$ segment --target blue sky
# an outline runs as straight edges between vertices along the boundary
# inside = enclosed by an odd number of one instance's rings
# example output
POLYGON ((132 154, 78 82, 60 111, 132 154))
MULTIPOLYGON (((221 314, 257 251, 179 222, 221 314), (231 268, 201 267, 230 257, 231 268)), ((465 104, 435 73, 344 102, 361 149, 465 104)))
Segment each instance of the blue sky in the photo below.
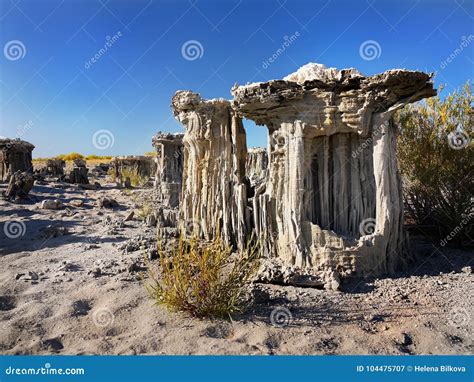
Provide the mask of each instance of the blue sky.
MULTIPOLYGON (((474 0, 443 1, 439 0, 356 1, 240 0, 219 1, 101 0, 0 0, 0 42, 4 51, 0 58, 0 136, 23 138, 35 144, 34 157, 50 156, 73 151, 89 154, 108 155, 141 154, 151 149, 151 136, 159 130, 176 132, 183 130, 171 114, 170 99, 177 89, 189 89, 199 92, 205 98, 230 97, 232 85, 281 78, 310 61, 340 68, 353 67, 368 75, 399 67, 437 73, 435 85, 446 84, 446 93, 474 78, 474 0), (94 144, 93 136, 103 130, 111 131, 112 137, 106 145, 94 144), (292 39, 282 53, 276 54, 287 39, 292 39), (99 53, 108 40, 107 51, 99 53), (272 64, 266 61, 275 54, 272 64), (191 44, 189 52, 182 47, 191 44), (89 60, 97 54, 95 63, 89 60), (360 49, 368 44, 367 52, 360 49)), ((245 121, 249 146, 266 146, 266 129, 245 121)))

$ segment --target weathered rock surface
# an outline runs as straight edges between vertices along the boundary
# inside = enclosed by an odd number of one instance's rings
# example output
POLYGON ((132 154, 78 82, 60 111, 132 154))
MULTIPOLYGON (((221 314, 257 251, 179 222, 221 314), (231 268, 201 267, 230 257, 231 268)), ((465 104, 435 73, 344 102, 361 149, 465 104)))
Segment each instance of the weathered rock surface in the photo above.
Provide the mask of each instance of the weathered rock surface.
POLYGON ((65 161, 61 159, 48 159, 46 163, 46 173, 55 176, 59 176, 64 175, 64 168, 66 165, 65 161))
POLYGON ((46 209, 57 210, 62 208, 63 207, 63 203, 60 200, 56 199, 46 199, 48 200, 43 200, 40 205, 41 210, 42 209, 46 209))
POLYGON ((370 77, 364 77, 354 69, 344 70, 326 69, 320 65, 310 64, 284 79, 232 88, 234 99, 232 105, 239 115, 253 120, 260 125, 266 125, 269 131, 269 169, 265 186, 258 190, 253 200, 254 229, 258 236, 264 239, 268 256, 275 258, 288 267, 297 267, 312 275, 326 275, 336 270, 338 275, 330 276, 335 280, 340 276, 392 273, 406 262, 405 237, 402 227, 403 211, 400 189, 400 180, 395 154, 395 128, 391 122, 391 115, 405 104, 435 95, 430 74, 403 70, 392 70, 370 77))
POLYGON ((69 173, 66 178, 69 183, 78 184, 89 184, 88 175, 88 169, 85 167, 73 167, 69 173))
POLYGON ((268 166, 268 157, 267 150, 263 148, 257 147, 248 150, 246 162, 246 174, 250 181, 251 185, 257 187, 264 183, 266 179, 268 166))
POLYGON ((107 197, 99 197, 96 203, 97 207, 102 208, 115 208, 119 206, 119 204, 115 199, 107 197))
POLYGON ((235 245, 243 245, 249 232, 250 218, 247 208, 247 187, 245 181, 246 139, 242 121, 232 109, 229 101, 223 99, 203 100, 199 94, 189 91, 178 91, 172 99, 172 105, 175 117, 184 125, 186 132, 183 139, 184 147, 183 192, 180 208, 180 217, 186 231, 208 239, 215 236, 218 230, 226 241, 235 245))
POLYGON ((0 139, 0 181, 9 181, 10 176, 18 171, 23 172, 33 172, 32 159, 32 152, 35 146, 28 142, 17 139, 8 139, 0 139))
POLYGON ((165 205, 174 208, 178 206, 180 198, 182 186, 183 166, 183 138, 184 134, 180 133, 175 134, 158 132, 152 139, 152 143, 157 151, 157 167, 155 179, 155 186, 158 192, 158 200, 165 205))
POLYGON ((29 193, 33 187, 34 183, 34 179, 32 173, 18 171, 13 174, 10 177, 9 183, 4 195, 8 200, 13 200, 17 198, 23 199, 27 198, 29 193))

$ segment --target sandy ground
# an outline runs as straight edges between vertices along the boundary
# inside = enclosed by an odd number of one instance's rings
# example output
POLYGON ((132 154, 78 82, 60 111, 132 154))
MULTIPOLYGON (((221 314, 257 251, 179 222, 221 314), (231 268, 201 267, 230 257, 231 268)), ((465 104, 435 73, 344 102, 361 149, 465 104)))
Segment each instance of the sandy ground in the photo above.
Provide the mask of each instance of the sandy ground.
POLYGON ((337 354, 473 354, 473 276, 471 268, 474 253, 467 251, 436 248, 429 244, 413 239, 419 257, 411 272, 380 279, 350 280, 343 284, 343 291, 334 292, 315 289, 260 285, 255 286, 256 304, 246 314, 229 321, 196 319, 155 306, 145 291, 140 275, 148 249, 154 245, 155 228, 146 226, 138 217, 126 222, 122 220, 133 210, 138 210, 150 194, 149 190, 122 191, 105 182, 101 191, 83 190, 71 185, 50 183, 34 186, 30 200, 17 204, 0 200, 0 354, 337 354), (46 199, 60 199, 65 206, 58 210, 39 210, 39 203, 46 199), (113 197, 120 206, 112 209, 95 207, 96 199, 102 196, 113 197), (79 208, 74 200, 82 200, 85 204, 79 208))

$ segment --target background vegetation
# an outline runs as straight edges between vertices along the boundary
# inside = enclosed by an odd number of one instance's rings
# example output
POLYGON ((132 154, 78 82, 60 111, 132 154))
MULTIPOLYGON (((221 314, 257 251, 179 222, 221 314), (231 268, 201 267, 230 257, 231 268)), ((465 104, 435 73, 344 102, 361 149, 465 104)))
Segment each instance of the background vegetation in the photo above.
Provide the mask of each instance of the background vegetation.
POLYGON ((464 87, 443 99, 439 95, 423 102, 407 106, 396 115, 396 122, 401 130, 398 139, 397 154, 403 182, 403 193, 408 221, 416 225, 422 232, 441 240, 443 246, 447 243, 462 245, 472 245, 473 226, 474 156, 472 140, 474 115, 472 87, 468 82, 464 87))

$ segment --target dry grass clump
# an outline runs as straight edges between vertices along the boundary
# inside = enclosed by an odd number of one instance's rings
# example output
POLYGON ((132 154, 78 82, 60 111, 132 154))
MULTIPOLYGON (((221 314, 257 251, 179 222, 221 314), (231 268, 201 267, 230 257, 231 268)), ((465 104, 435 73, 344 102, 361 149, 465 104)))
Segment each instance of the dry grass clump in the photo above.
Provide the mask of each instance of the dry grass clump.
POLYGON ((140 219, 144 221, 146 220, 148 216, 152 215, 154 213, 155 209, 151 201, 145 200, 136 210, 137 215, 140 219))
POLYGON ((248 287, 259 266, 259 245, 249 243, 246 248, 234 255, 231 247, 224 244, 220 238, 208 243, 201 242, 195 238, 187 239, 181 234, 178 243, 171 247, 169 256, 160 249, 159 277, 149 265, 149 274, 151 281, 145 286, 158 305, 164 305, 168 310, 186 312, 196 317, 211 317, 230 318, 231 314, 243 312, 247 306, 248 296, 248 287))

